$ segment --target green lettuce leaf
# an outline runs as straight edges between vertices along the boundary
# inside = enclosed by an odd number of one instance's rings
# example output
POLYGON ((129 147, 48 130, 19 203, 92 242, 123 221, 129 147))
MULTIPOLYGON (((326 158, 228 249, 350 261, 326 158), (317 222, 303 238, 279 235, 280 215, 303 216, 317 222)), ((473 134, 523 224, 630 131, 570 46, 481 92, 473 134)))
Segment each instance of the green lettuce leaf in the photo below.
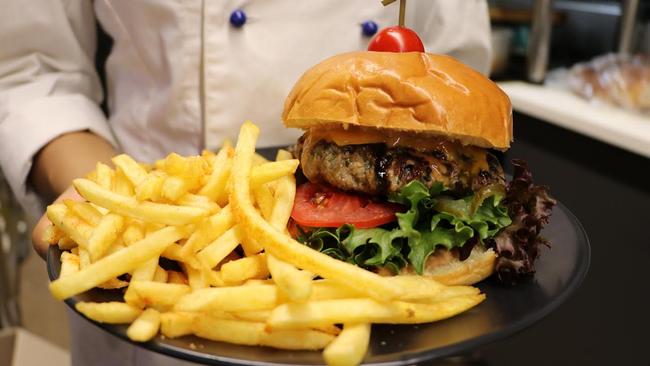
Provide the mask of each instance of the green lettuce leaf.
POLYGON ((457 199, 449 196, 440 182, 428 189, 422 182, 413 181, 401 189, 399 193, 391 196, 388 200, 406 206, 407 211, 396 214, 397 222, 383 227, 368 229, 359 229, 351 225, 344 225, 336 229, 318 229, 308 235, 302 237, 302 242, 315 249, 334 257, 369 269, 383 267, 396 273, 410 263, 418 274, 422 274, 427 259, 439 246, 450 250, 456 247, 461 247, 472 238, 476 237, 482 241, 493 237, 511 223, 507 207, 501 204, 503 190, 494 189, 484 191, 479 199, 473 195, 457 199))

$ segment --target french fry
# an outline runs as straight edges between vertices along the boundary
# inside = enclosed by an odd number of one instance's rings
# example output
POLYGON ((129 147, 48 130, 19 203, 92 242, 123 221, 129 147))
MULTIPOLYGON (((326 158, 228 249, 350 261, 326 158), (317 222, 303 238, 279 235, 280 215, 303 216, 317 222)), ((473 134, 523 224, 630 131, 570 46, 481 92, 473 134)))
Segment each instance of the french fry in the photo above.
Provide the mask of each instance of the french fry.
MULTIPOLYGON (((166 225, 158 223, 152 222, 146 222, 144 225, 145 236, 150 234, 151 233, 159 230, 165 227, 166 225)), ((188 230, 189 233, 193 230, 188 230)))
POLYGON ((102 188, 93 182, 86 179, 74 179, 73 184, 79 193, 88 200, 96 204, 107 208, 115 213, 144 221, 169 225, 183 225, 196 222, 207 215, 207 211, 196 207, 178 206, 148 202, 138 202, 135 198, 122 196, 102 188))
POLYGON ((54 225, 50 224, 46 228, 43 233, 43 235, 42 239, 46 242, 50 244, 57 244, 61 239, 65 237, 66 234, 60 229, 54 225))
POLYGON ((63 201, 66 206, 75 214, 92 226, 97 226, 102 218, 102 213, 96 208, 88 202, 83 202, 70 199, 64 199, 63 201))
POLYGON ((255 167, 264 164, 269 163, 270 161, 259 153, 255 152, 252 159, 252 166, 255 167))
POLYGON ((80 261, 78 255, 75 255, 69 252, 63 252, 61 255, 61 264, 60 277, 65 277, 71 274, 79 271, 80 261))
POLYGON ((57 244, 60 250, 70 250, 77 249, 77 243, 69 237, 65 235, 65 237, 60 238, 57 244))
POLYGON ((143 262, 139 263, 137 267, 133 270, 131 278, 132 281, 154 281, 156 271, 158 270, 159 257, 153 257, 143 262))
POLYGON ((252 237, 247 235, 246 234, 241 226, 238 226, 239 236, 241 240, 241 245, 243 249, 245 256, 253 256, 263 251, 264 249, 260 243, 258 242, 257 238, 252 237))
POLYGON ((204 317, 194 322, 193 331, 198 336, 216 341, 220 341, 243 345, 256 345, 269 346, 282 349, 297 350, 311 350, 322 349, 334 339, 332 335, 321 332, 310 330, 286 330, 270 332, 265 331, 265 323, 220 319, 212 317, 204 317))
POLYGON ((250 237, 264 238, 265 249, 277 258, 290 263, 295 266, 317 274, 325 278, 329 278, 339 283, 348 285, 378 300, 385 301, 399 297, 402 293, 401 289, 378 275, 348 263, 335 259, 299 243, 283 233, 277 230, 261 218, 252 205, 250 194, 250 186, 249 182, 252 160, 254 153, 254 147, 259 131, 252 123, 246 122, 241 128, 233 163, 238 168, 233 173, 233 194, 231 194, 231 203, 233 210, 240 218, 250 237), (356 281, 349 281, 352 277, 356 281))
POLYGON ((250 311, 242 311, 233 313, 236 319, 254 322, 266 322, 266 321, 270 315, 271 311, 269 310, 254 310, 250 311))
POLYGON ((152 307, 160 311, 165 311, 171 309, 178 300, 191 291, 190 287, 187 285, 164 283, 149 281, 131 281, 124 295, 124 299, 126 303, 139 308, 152 307))
POLYGON ((198 269, 193 268, 192 266, 186 265, 182 265, 184 271, 187 275, 188 279, 188 282, 190 286, 194 291, 208 287, 208 279, 204 278, 203 273, 198 269))
POLYGON ((167 227, 149 235, 143 239, 120 251, 103 258, 78 272, 63 278, 60 278, 50 283, 50 290, 55 298, 62 300, 90 289, 104 282, 128 272, 132 270, 143 262, 160 255, 166 247, 180 239, 186 235, 185 231, 176 227, 167 227))
MULTIPOLYGON (((183 246, 182 246, 178 244, 173 244, 168 247, 165 250, 161 255, 163 257, 181 262, 185 262, 187 260, 183 257, 182 257, 181 253, 183 246)), ((195 260, 195 258, 191 258, 189 259, 195 260)), ((198 264, 195 266, 194 267, 198 266, 198 264)))
POLYGON ((312 275, 307 272, 301 271, 292 265, 278 259, 271 255, 267 255, 267 263, 269 271, 278 287, 281 291, 283 297, 286 297, 289 301, 298 302, 306 301, 311 296, 312 288, 312 275))
POLYGON ((168 278, 167 271, 158 265, 157 264, 154 274, 153 281, 156 282, 163 283, 167 283, 168 278))
MULTIPOLYGON (((255 322, 266 322, 272 312, 269 310, 258 310, 256 311, 245 311, 232 313, 234 317, 240 320, 250 321, 255 322)), ((329 334, 334 335, 339 335, 342 330, 334 325, 327 325, 323 326, 315 327, 313 329, 329 334)))
POLYGON ((87 247, 92 261, 94 262, 100 259, 111 245, 117 238, 124 224, 124 220, 122 216, 110 213, 102 217, 102 218, 97 226, 93 231, 88 241, 87 247))
POLYGON ((104 255, 109 255, 113 253, 122 249, 126 248, 126 246, 123 241, 119 236, 109 247, 106 251, 104 255))
POLYGON ((333 324, 328 324, 330 325, 325 325, 314 327, 312 329, 336 336, 340 334, 341 333, 341 329, 335 325, 333 324))
MULTIPOLYGON (((291 264, 281 261, 271 254, 267 254, 267 263, 271 274, 274 280, 277 284, 282 296, 294 302, 301 302, 305 301, 310 297, 312 289, 312 277, 311 273, 301 271, 291 264)), ((295 179, 291 174, 280 178, 276 184, 275 200, 271 213, 268 218, 269 223, 278 230, 284 232, 291 214, 296 190, 295 183, 295 179)), ((284 161, 292 156, 288 151, 280 150, 277 155, 277 160, 284 161)))
POLYGON ((63 204, 54 204, 47 207, 46 214, 49 220, 79 245, 83 247, 86 247, 88 243, 88 239, 92 232, 92 227, 90 226, 73 213, 63 204))
MULTIPOLYGON (((392 282, 404 290, 404 294, 398 300, 413 302, 433 302, 457 296, 476 295, 480 293, 480 289, 470 286, 444 286, 431 278, 420 276, 393 276, 385 279, 392 282)), ((362 298, 366 296, 363 293, 350 288, 342 286, 329 280, 318 280, 313 282, 313 290, 309 301, 362 298)))
POLYGON ((126 332, 129 339, 139 342, 145 342, 151 340, 157 334, 161 323, 160 314, 157 310, 149 308, 143 311, 133 323, 129 327, 126 332))
POLYGON ((273 330, 269 332, 268 329, 262 336, 261 345, 280 349, 295 350, 319 350, 324 348, 335 339, 334 335, 316 330, 308 329, 310 330, 273 330))
POLYGON ((238 284, 250 279, 262 279, 266 278, 270 275, 266 260, 266 255, 263 253, 228 262, 222 265, 220 270, 222 278, 227 284, 238 284))
POLYGON ((78 253, 78 255, 80 259, 80 269, 84 269, 90 266, 91 262, 90 256, 87 250, 87 249, 80 247, 78 253))
POLYGON ((285 176, 293 175, 299 164, 298 159, 293 159, 289 160, 285 160, 265 163, 261 165, 252 168, 250 179, 250 187, 253 189, 261 185, 278 179, 285 176))
POLYGON ((265 310, 273 309, 277 304, 277 291, 275 285, 256 285, 254 286, 242 286, 211 288, 196 290, 189 294, 184 296, 179 300, 174 308, 175 311, 182 311, 203 312, 215 310, 230 312, 235 312, 265 310))
POLYGON ((211 216, 199 225, 198 229, 192 234, 181 250, 181 257, 186 259, 195 253, 203 249, 226 232, 233 224, 233 216, 230 206, 226 206, 217 213, 211 216))
POLYGON ((169 270, 167 271, 168 277, 168 283, 173 284, 175 284, 188 285, 189 283, 186 275, 181 272, 169 270))
POLYGON ((214 214, 220 211, 221 207, 215 202, 210 200, 209 198, 205 196, 188 193, 186 193, 178 199, 176 203, 179 205, 192 207, 201 208, 209 212, 209 214, 214 214))
POLYGON ((210 164, 205 161, 202 157, 196 156, 183 157, 177 154, 173 153, 167 156, 164 161, 164 170, 170 175, 175 176, 183 180, 185 189, 194 193, 201 185, 201 177, 203 177, 209 169, 210 164))
POLYGON ((242 285, 245 286, 266 285, 275 285, 273 279, 269 278, 267 279, 250 279, 245 281, 242 285))
POLYGON ((207 268, 213 268, 219 263, 239 245, 240 241, 237 232, 236 226, 231 228, 199 252, 196 257, 202 265, 207 268))
POLYGON ((127 287, 129 283, 125 281, 121 280, 117 278, 113 278, 113 279, 107 281, 103 283, 98 285, 97 287, 103 289, 118 289, 122 288, 127 287))
POLYGON ((131 323, 141 314, 142 310, 122 302, 107 302, 101 303, 83 302, 79 302, 75 305, 75 309, 88 318, 101 323, 114 324, 126 324, 131 323))
POLYGON ((135 188, 139 185, 145 180, 147 176, 147 172, 145 168, 144 168, 129 156, 125 154, 120 154, 120 155, 113 157, 112 161, 118 169, 122 171, 122 172, 135 188))
POLYGON ((158 172, 147 174, 147 175, 135 188, 135 196, 137 200, 142 201, 148 200, 155 201, 159 201, 162 195, 163 184, 166 180, 166 174, 158 172))
POLYGON ((253 195, 262 215, 265 220, 269 221, 273 208, 273 200, 274 202, 273 194, 267 184, 261 184, 254 188, 253 189, 253 195))
POLYGON ((135 192, 134 193, 134 188, 132 184, 125 175, 121 169, 115 170, 115 176, 114 180, 113 191, 118 194, 125 196, 134 196, 135 192))
POLYGON ((193 330, 193 324, 195 319, 200 315, 196 313, 182 312, 168 312, 161 314, 160 319, 161 323, 160 328, 161 333, 166 337, 171 338, 175 338, 192 334, 193 330))
POLYGON ((127 226, 122 234, 122 239, 125 245, 128 246, 144 238, 145 230, 144 225, 141 221, 135 220, 131 220, 127 226))
POLYGON ((207 279, 209 285, 212 286, 218 287, 222 287, 226 286, 226 284, 223 280, 219 271, 209 270, 207 270, 204 274, 204 275, 207 279))
POLYGON ((180 197, 187 193, 189 187, 188 186, 185 180, 175 176, 170 176, 165 179, 163 184, 161 193, 163 197, 173 202, 177 201, 180 197))
POLYGON ((201 153, 201 157, 205 159, 206 161, 215 156, 216 154, 212 151, 207 149, 203 149, 201 153))
POLYGON ((370 337, 370 324, 364 323, 359 324, 345 324, 343 331, 339 334, 337 338, 328 345, 323 352, 323 356, 328 366, 349 366, 360 365, 367 351, 370 337))
POLYGON ((460 296, 433 303, 410 303, 398 301, 382 303, 369 299, 351 299, 329 300, 314 302, 282 304, 273 310, 266 323, 272 328, 300 328, 339 323, 381 323, 400 324, 433 322, 453 316, 475 306, 484 300, 485 296, 482 293, 478 295, 460 296))
POLYGON ((199 190, 199 194, 206 196, 215 202, 222 195, 226 188, 227 181, 232 167, 232 157, 234 150, 229 146, 223 146, 212 160, 212 172, 206 184, 199 190))
POLYGON ((200 337, 213 340, 243 345, 260 345, 261 341, 261 336, 265 331, 265 324, 242 321, 220 319, 213 317, 204 316, 194 322, 193 327, 193 333, 200 337))
POLYGON ((113 186, 114 176, 114 171, 110 167, 105 164, 99 162, 96 164, 95 175, 96 173, 95 179, 96 183, 103 188, 111 190, 113 186))

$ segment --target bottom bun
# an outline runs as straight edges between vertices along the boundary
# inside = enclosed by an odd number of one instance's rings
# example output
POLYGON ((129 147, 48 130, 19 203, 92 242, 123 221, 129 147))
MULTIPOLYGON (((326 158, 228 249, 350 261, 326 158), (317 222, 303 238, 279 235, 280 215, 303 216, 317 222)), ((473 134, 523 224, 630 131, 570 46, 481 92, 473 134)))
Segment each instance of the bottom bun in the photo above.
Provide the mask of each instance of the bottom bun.
MULTIPOLYGON (((424 275, 432 278, 446 285, 470 285, 481 281, 491 275, 494 271, 497 254, 491 249, 487 249, 481 245, 476 245, 467 259, 461 261, 449 251, 445 249, 439 249, 428 258, 424 270, 424 275)), ((415 275, 413 268, 409 265, 400 271, 400 275, 415 275)))

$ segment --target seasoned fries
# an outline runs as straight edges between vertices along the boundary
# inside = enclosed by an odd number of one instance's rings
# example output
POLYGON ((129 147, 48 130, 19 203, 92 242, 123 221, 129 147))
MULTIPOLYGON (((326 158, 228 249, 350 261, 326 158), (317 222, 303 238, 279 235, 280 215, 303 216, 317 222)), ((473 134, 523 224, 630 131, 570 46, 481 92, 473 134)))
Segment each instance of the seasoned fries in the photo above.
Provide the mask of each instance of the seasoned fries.
POLYGON ((134 341, 145 342, 150 340, 157 334, 160 327, 161 320, 160 319, 160 313, 152 308, 150 308, 143 311, 135 321, 131 324, 127 330, 127 336, 134 341))
POLYGON ((44 239, 63 250, 60 277, 50 284, 50 290, 56 299, 65 299, 96 287, 107 289, 123 287, 123 302, 77 302, 76 309, 87 317, 101 323, 128 324, 127 335, 132 341, 147 342, 160 334, 171 338, 193 335, 212 340, 252 346, 258 345, 291 350, 324 350, 323 356, 328 365, 357 365, 367 353, 372 323, 422 323, 448 318, 479 304, 486 297, 472 286, 445 286, 431 279, 418 276, 384 277, 313 250, 291 238, 287 231, 296 191, 294 173, 299 163, 288 151, 280 150, 275 161, 269 161, 254 152, 258 130, 251 122, 243 124, 235 149, 227 142, 216 154, 205 150, 200 156, 184 157, 174 153, 150 165, 139 163, 124 153, 112 159, 115 168, 100 163, 86 178, 72 182, 85 202, 68 200, 47 207, 47 215, 53 224, 45 230, 44 239))
POLYGON ((328 345, 323 352, 323 356, 328 365, 333 366, 341 366, 356 365, 360 364, 367 351, 371 328, 369 323, 361 323, 359 324, 344 324, 343 331, 339 334, 337 338, 328 345))

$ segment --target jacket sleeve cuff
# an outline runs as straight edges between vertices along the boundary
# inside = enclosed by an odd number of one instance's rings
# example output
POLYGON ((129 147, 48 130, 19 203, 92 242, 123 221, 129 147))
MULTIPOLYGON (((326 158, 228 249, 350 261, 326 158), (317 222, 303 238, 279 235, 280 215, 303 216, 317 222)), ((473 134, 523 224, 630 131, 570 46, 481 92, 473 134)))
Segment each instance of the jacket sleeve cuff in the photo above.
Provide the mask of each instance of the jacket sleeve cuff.
POLYGON ((32 159, 41 148, 57 137, 70 132, 88 130, 102 137, 116 147, 116 143, 105 117, 97 104, 85 96, 81 95, 62 95, 39 98, 7 109, 4 118, 0 122, 0 159, 3 172, 18 201, 33 215, 37 201, 27 183, 27 179, 32 166, 32 159))

